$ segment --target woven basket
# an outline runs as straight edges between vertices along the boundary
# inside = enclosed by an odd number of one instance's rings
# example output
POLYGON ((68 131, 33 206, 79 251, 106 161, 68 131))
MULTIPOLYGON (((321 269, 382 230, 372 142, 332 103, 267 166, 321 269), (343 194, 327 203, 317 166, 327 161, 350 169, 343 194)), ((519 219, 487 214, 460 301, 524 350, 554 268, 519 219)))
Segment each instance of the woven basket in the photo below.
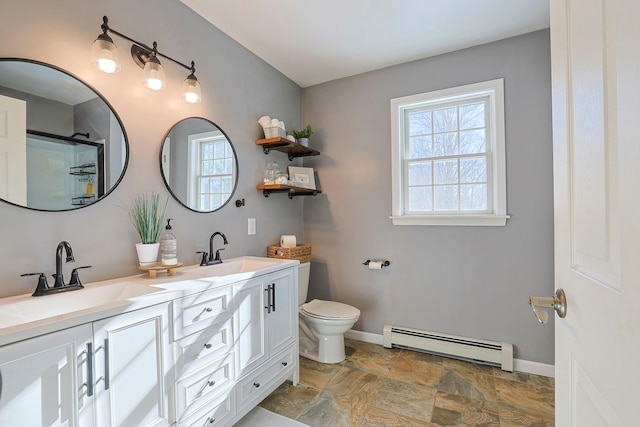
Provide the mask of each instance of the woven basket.
POLYGON ((281 247, 276 245, 268 246, 267 257, 272 258, 287 259, 298 260, 302 263, 309 262, 311 261, 311 252, 312 244, 299 244, 294 248, 289 248, 281 247))

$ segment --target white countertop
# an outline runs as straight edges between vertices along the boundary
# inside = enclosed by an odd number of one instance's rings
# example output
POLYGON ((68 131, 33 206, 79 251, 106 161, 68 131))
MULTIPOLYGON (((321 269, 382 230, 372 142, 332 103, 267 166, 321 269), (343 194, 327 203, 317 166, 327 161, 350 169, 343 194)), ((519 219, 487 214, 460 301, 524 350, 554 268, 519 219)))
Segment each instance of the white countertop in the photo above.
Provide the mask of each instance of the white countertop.
POLYGON ((300 261, 246 256, 226 260, 221 264, 206 266, 195 265, 177 268, 173 277, 159 272, 158 277, 151 279, 147 273, 138 275, 86 284, 85 289, 35 297, 28 294, 0 299, 0 346, 12 343, 131 311, 180 298, 185 296, 245 280, 261 275, 298 265, 300 261))

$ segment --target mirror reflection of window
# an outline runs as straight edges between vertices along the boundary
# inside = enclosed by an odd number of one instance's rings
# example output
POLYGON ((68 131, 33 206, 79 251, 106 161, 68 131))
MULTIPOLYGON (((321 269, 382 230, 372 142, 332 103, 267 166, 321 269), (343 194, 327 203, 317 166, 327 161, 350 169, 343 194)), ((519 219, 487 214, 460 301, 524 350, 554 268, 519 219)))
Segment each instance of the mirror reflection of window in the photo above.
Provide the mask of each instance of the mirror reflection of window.
POLYGON ((212 211, 221 207, 231 197, 234 187, 234 169, 235 159, 233 150, 226 138, 219 130, 205 133, 192 134, 188 136, 189 148, 189 173, 188 192, 191 206, 196 206, 199 211, 212 211))

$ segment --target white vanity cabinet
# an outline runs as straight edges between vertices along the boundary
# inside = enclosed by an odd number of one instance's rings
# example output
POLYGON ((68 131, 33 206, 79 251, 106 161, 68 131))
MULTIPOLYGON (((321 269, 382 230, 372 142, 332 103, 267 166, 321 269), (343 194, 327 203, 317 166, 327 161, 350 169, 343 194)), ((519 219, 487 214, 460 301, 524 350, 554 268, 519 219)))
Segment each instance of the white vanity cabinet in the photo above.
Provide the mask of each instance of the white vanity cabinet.
POLYGON ((94 420, 92 398, 87 396, 88 366, 88 352, 92 344, 92 329, 90 323, 61 331, 0 347, 0 426, 30 426, 73 427, 93 425, 94 420))
POLYGON ((171 354, 165 350, 169 342, 168 304, 165 303, 0 347, 0 426, 67 426, 71 427, 110 426, 170 426, 167 384, 171 384, 171 354))

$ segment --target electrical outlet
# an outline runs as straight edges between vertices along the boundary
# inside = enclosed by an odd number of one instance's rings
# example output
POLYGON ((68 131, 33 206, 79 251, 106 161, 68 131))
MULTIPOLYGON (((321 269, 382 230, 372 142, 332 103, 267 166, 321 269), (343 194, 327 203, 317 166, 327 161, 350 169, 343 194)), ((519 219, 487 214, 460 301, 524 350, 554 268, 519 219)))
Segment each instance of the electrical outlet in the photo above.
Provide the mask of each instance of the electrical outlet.
POLYGON ((248 218, 248 235, 255 235, 256 233, 256 219, 254 218, 248 218))

